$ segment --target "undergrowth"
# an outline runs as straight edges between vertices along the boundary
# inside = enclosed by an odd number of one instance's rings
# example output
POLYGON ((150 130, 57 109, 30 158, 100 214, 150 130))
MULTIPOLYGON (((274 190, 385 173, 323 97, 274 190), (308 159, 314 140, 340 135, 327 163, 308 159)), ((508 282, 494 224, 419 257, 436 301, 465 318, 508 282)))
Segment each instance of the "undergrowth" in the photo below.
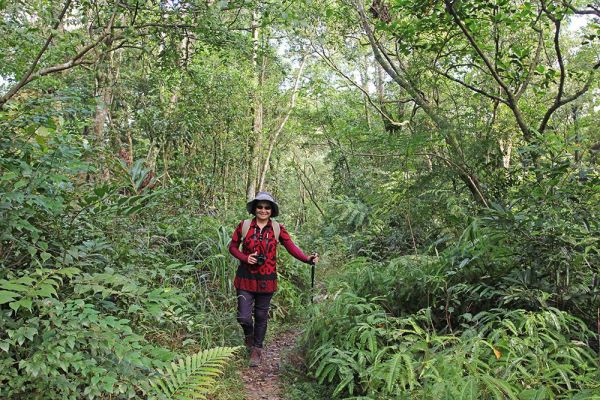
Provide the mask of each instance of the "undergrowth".
POLYGON ((597 363, 598 355, 589 345, 596 337, 582 320, 566 312, 550 306, 533 310, 494 308, 452 316, 452 327, 446 325, 448 281, 442 262, 434 258, 407 256, 383 264, 364 259, 355 259, 347 265, 341 278, 331 285, 329 294, 322 303, 313 307, 301 344, 305 352, 308 374, 326 388, 332 388, 332 398, 493 399, 593 398, 600 395, 600 376, 597 363))

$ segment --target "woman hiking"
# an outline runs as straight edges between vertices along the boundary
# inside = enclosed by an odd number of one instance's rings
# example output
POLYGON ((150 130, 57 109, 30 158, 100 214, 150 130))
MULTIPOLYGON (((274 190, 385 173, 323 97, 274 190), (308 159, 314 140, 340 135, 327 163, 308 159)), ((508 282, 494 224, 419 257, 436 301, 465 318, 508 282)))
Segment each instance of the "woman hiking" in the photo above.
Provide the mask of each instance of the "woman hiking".
POLYGON ((247 203, 247 211, 255 216, 252 220, 241 221, 235 230, 229 248, 230 253, 240 261, 234 281, 234 285, 237 292, 237 319, 243 329, 246 347, 250 350, 250 367, 257 367, 261 362, 263 342, 266 333, 269 307, 273 295, 277 288, 276 255, 276 243, 281 243, 292 256, 307 264, 317 263, 319 259, 317 254, 306 256, 293 242, 284 226, 270 218, 279 216, 279 206, 271 194, 267 192, 259 192, 253 200, 247 203), (240 243, 242 247, 240 252, 240 243))

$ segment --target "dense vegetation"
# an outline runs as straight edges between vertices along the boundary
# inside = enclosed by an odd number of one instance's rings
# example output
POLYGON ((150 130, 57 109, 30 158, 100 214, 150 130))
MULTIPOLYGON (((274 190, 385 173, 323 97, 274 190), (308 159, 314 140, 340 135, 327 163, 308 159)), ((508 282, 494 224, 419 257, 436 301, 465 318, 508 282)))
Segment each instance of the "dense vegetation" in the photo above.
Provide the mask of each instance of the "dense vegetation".
MULTIPOLYGON (((274 321, 303 320, 304 377, 288 388, 289 398, 534 399, 600 398, 600 206, 598 86, 600 14, 598 5, 576 0, 374 1, 140 1, 80 0, 20 2, 0 0, 0 293, 0 398, 138 398, 206 395, 211 379, 243 342, 235 317, 234 260, 226 250, 234 225, 246 217, 243 204, 260 188, 272 191, 281 203, 283 223, 302 241, 302 247, 323 254, 317 304, 310 306, 309 273, 286 254, 279 256, 280 288, 271 310, 274 321)), ((216 399, 242 395, 227 389, 212 394, 216 399)))

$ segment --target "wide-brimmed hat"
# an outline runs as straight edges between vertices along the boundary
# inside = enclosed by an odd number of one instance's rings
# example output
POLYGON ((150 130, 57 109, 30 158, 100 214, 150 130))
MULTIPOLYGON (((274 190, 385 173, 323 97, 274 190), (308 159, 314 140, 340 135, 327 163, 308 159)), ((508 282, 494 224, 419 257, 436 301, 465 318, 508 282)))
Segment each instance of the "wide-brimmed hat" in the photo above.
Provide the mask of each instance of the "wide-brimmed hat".
POLYGON ((277 217, 279 214, 279 208, 278 204, 270 193, 266 192, 259 192, 252 201, 247 203, 247 211, 251 214, 255 215, 255 210, 256 206, 259 201, 269 201, 272 205, 272 210, 271 217, 277 217))

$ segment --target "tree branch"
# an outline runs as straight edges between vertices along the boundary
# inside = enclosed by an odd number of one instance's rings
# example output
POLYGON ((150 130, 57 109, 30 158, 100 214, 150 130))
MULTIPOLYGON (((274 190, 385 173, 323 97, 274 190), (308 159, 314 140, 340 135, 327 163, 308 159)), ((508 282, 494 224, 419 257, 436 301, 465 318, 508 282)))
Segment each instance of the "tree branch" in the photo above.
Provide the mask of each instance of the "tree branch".
POLYGON ((573 11, 575 14, 580 15, 593 15, 599 17, 600 17, 600 8, 596 7, 590 3, 586 6, 591 8, 589 9, 582 9, 584 10, 577 9, 571 4, 567 1, 562 1, 563 5, 573 11))
POLYGON ((464 154, 454 132, 454 128, 449 120, 438 114, 422 95, 418 89, 414 87, 412 83, 399 73, 389 58, 380 42, 376 39, 369 23, 363 6, 361 0, 354 0, 354 4, 358 12, 360 21, 367 36, 375 57, 378 62, 388 75, 402 88, 410 95, 417 106, 421 107, 441 132, 446 142, 453 153, 464 159, 464 154))
POLYGON ((566 76, 566 72, 559 41, 561 24, 562 20, 551 14, 547 9, 544 0, 541 3, 543 10, 551 21, 554 23, 555 27, 553 42, 558 64, 559 64, 560 74, 558 90, 553 103, 544 115, 538 129, 538 132, 543 133, 546 129, 549 121, 553 113, 559 108, 583 95, 590 87, 594 77, 595 72, 600 63, 597 63, 590 72, 588 79, 582 88, 574 94, 563 99, 566 76))
POLYGON ((59 27, 71 4, 72 0, 67 0, 57 20, 53 26, 50 34, 42 47, 36 56, 30 67, 18 83, 11 88, 5 95, 0 98, 0 110, 2 109, 3 105, 19 91, 23 87, 31 81, 31 78, 41 58, 50 45, 54 37, 54 33, 59 27))
MULTIPOLYGON (((485 207, 489 208, 488 202, 479 189, 479 184, 475 182, 472 176, 459 165, 447 158, 436 153, 420 153, 412 153, 412 155, 434 157, 438 158, 445 162, 447 165, 456 169, 461 177, 466 180, 471 184, 467 185, 477 194, 479 200, 485 207)), ((359 155, 357 156, 377 157, 381 158, 394 157, 406 157, 408 154, 387 154, 365 153, 352 153, 353 156, 359 155)))
POLYGON ((559 64, 560 74, 558 92, 555 100, 557 103, 560 102, 564 92, 565 81, 566 77, 566 73, 563 59, 559 41, 560 33, 561 21, 558 19, 552 18, 555 25, 555 32, 553 41, 558 63, 559 64))
POLYGON ((540 59, 541 51, 543 44, 543 33, 541 29, 538 33, 538 44, 534 58, 531 63, 528 70, 527 76, 515 95, 515 99, 517 102, 526 90, 530 82, 533 75, 534 69, 538 64, 540 59))
POLYGON ((489 93, 481 89, 475 87, 459 79, 452 76, 446 72, 440 70, 434 67, 433 70, 435 72, 473 91, 483 95, 493 100, 506 104, 508 104, 507 100, 506 100, 495 95, 489 93))
POLYGON ((471 46, 477 53, 485 64, 495 80, 502 88, 510 99, 512 96, 512 92, 508 86, 500 76, 494 67, 491 62, 477 43, 468 29, 464 24, 462 20, 460 19, 453 6, 453 2, 449 0, 445 0, 447 10, 451 15, 456 23, 463 33, 471 45, 471 46))
POLYGON ((309 177, 299 168, 299 163, 297 159, 298 158, 294 153, 294 160, 297 162, 294 162, 294 166, 299 179, 305 189, 308 193, 311 200, 316 207, 320 213, 322 217, 325 217, 325 214, 317 202, 312 192, 302 178, 301 173, 307 179, 308 183, 312 186, 312 184, 309 177))
POLYGON ((96 47, 103 41, 111 34, 105 31, 95 42, 89 44, 82 49, 72 58, 67 62, 42 69, 32 76, 28 83, 34 79, 43 76, 53 73, 65 70, 81 64, 93 63, 93 62, 82 60, 85 55, 90 51, 96 47))
POLYGON ((401 76, 398 70, 393 64, 386 51, 375 37, 369 23, 363 6, 361 1, 355 1, 355 6, 359 14, 360 20, 374 53, 375 58, 388 75, 414 99, 415 103, 419 105, 429 116, 439 128, 444 129, 450 128, 448 122, 435 113, 428 103, 409 82, 401 76))
MULTIPOLYGON (((429 103, 412 83, 396 69, 381 44, 375 37, 370 25, 361 0, 353 0, 354 6, 358 12, 360 21, 373 50, 375 58, 388 75, 414 99, 415 104, 422 108, 440 131, 451 153, 464 162, 465 158, 461 145, 456 134, 456 128, 451 121, 439 114, 435 108, 429 103)), ((488 203, 480 188, 480 185, 476 176, 469 173, 463 168, 459 167, 459 175, 468 187, 476 201, 488 207, 488 203)), ((520 113, 511 107, 514 113, 520 117, 520 113)))
POLYGON ((193 25, 181 24, 177 24, 155 23, 144 23, 146 24, 134 25, 118 25, 114 26, 114 29, 122 30, 125 29, 132 29, 136 30, 150 27, 165 28, 189 29, 197 27, 193 25))
POLYGON ((500 76, 489 59, 477 43, 471 33, 460 18, 453 6, 453 1, 449 0, 444 0, 448 11, 473 48, 482 60, 492 75, 494 79, 506 94, 508 100, 507 104, 515 116, 516 121, 526 140, 530 140, 531 136, 530 128, 526 123, 517 104, 517 100, 509 87, 500 76))
POLYGON ((388 115, 375 103, 369 94, 362 86, 358 84, 351 78, 339 69, 331 59, 325 52, 325 51, 322 47, 320 52, 312 43, 311 45, 314 50, 330 67, 351 84, 362 92, 365 96, 367 100, 376 110, 380 114, 394 126, 400 127, 404 124, 396 121, 388 115))
POLYGON ((112 35, 111 31, 116 17, 116 11, 111 16, 111 17, 104 31, 96 40, 84 47, 73 57, 65 63, 59 64, 44 68, 35 73, 31 73, 23 79, 5 95, 0 98, 0 111, 5 103, 9 101, 16 93, 26 85, 42 76, 70 69, 76 66, 86 64, 93 64, 95 61, 84 60, 83 57, 89 52, 95 48, 112 35))
POLYGON ((587 80, 583 87, 572 95, 563 98, 559 101, 554 103, 546 112, 538 129, 538 132, 543 133, 547 127, 547 125, 553 113, 559 108, 575 100, 584 94, 589 90, 594 79, 595 72, 600 66, 600 62, 594 66, 590 72, 587 80))

